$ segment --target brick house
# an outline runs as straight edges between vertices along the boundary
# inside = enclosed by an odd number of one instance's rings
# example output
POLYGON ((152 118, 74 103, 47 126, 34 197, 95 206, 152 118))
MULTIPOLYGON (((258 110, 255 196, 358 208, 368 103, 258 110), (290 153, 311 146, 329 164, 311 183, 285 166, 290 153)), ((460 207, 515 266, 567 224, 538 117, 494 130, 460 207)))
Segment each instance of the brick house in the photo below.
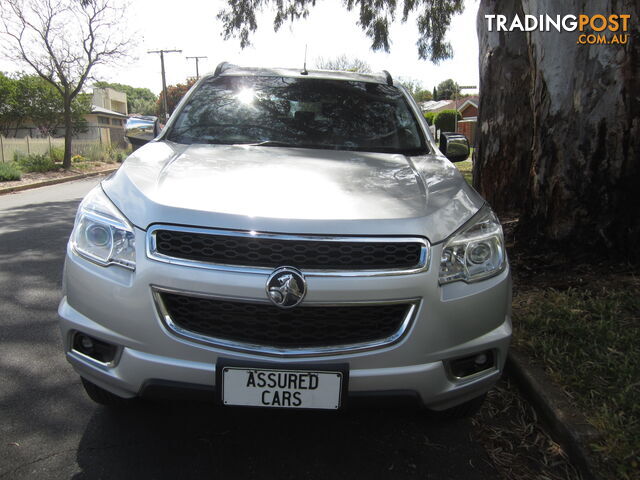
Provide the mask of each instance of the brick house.
POLYGON ((477 95, 466 98, 462 104, 457 108, 463 118, 457 122, 457 132, 465 135, 468 139, 471 146, 475 146, 475 141, 477 122, 479 99, 477 95))
MULTIPOLYGON (((475 146, 475 140, 479 100, 479 96, 475 95, 463 99, 453 100, 428 101, 419 103, 423 114, 429 112, 439 112, 443 110, 450 110, 457 109, 463 118, 457 122, 457 132, 465 135, 468 139, 471 146, 475 146)), ((432 132, 434 131, 432 126, 432 132)))

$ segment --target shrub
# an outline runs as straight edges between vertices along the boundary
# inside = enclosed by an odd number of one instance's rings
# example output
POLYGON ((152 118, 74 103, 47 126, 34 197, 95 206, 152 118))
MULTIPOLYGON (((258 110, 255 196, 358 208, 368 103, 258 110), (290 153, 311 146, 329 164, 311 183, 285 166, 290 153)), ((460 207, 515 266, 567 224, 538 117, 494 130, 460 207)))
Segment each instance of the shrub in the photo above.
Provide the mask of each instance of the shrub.
POLYGON ((20 151, 14 151, 13 154, 13 162, 17 164, 19 164, 23 158, 24 160, 27 156, 28 155, 20 151))
POLYGON ((83 161, 79 162, 78 162, 73 165, 73 169, 77 171, 87 171, 99 165, 93 162, 83 161))
POLYGON ((458 120, 462 119, 461 114, 456 110, 445 110, 438 112, 433 121, 437 129, 443 132, 454 132, 455 128, 456 116, 458 120))
POLYGON ((90 146, 84 153, 84 157, 88 160, 94 162, 104 162, 109 157, 104 146, 98 144, 90 146))
POLYGON ((57 169, 57 167, 48 155, 31 154, 23 156, 17 162, 20 167, 20 169, 26 172, 45 172, 57 169))
POLYGON ((50 156, 53 162, 62 163, 64 158, 64 148, 60 147, 52 147, 50 150, 50 156))
POLYGON ((110 146, 107 150, 112 162, 122 163, 129 153, 127 149, 123 149, 118 147, 110 146))
POLYGON ((5 181, 13 181, 21 179, 21 170, 17 167, 15 163, 0 163, 0 182, 5 181))
POLYGON ((427 112, 423 114, 429 126, 433 125, 433 121, 435 116, 436 116, 436 112, 427 112))

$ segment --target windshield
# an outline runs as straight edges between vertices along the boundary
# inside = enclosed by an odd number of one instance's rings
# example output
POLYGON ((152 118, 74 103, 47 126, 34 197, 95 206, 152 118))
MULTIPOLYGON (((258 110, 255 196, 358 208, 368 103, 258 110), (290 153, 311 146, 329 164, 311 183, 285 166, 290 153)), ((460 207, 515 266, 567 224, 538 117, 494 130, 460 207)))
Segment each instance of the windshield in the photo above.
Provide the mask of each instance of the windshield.
POLYGON ((321 79, 265 76, 223 76, 204 81, 180 111, 166 138, 177 143, 256 144, 267 146, 282 146, 415 154, 424 153, 427 149, 424 138, 404 96, 396 87, 372 83, 321 79))

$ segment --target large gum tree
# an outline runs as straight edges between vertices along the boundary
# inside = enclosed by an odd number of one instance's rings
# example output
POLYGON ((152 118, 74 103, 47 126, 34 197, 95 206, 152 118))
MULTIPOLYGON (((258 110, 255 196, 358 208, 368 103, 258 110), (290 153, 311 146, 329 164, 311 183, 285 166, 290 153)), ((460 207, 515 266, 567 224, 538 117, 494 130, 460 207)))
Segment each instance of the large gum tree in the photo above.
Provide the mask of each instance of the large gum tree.
MULTIPOLYGON (((640 241, 640 93, 640 4, 635 0, 565 0, 481 0, 477 28, 480 50, 480 102, 476 157, 474 164, 474 185, 500 213, 518 211, 521 218, 518 237, 523 244, 538 245, 541 249, 545 244, 638 260, 640 241), (513 15, 628 14, 631 18, 628 41, 623 45, 578 45, 576 32, 489 32, 484 15, 513 15)), ((358 12, 357 23, 371 40, 373 49, 389 51, 389 24, 414 18, 420 30, 417 47, 419 58, 436 62, 452 55, 446 36, 452 17, 463 10, 463 0, 343 0, 344 9, 358 12)), ((225 37, 238 36, 243 47, 249 44, 251 33, 257 29, 257 13, 264 9, 275 11, 274 28, 307 16, 316 0, 229 0, 226 7, 219 15, 225 37)))

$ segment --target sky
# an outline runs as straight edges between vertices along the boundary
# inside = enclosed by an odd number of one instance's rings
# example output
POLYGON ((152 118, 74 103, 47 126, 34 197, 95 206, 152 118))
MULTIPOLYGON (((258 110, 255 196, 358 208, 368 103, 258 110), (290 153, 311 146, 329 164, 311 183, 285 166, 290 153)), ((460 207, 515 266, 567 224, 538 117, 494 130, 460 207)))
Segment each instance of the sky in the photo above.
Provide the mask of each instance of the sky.
MULTIPOLYGON (((168 3, 169 8, 163 8, 165 1, 149 0, 137 0, 129 5, 130 29, 136 32, 135 43, 130 50, 131 60, 115 67, 97 69, 93 72, 96 79, 148 88, 157 94, 161 89, 160 59, 158 54, 148 54, 147 50, 170 49, 181 49, 182 53, 165 54, 165 65, 168 85, 184 82, 187 77, 195 76, 195 63, 185 56, 208 56, 200 61, 200 73, 213 71, 221 60, 244 66, 285 67, 302 67, 307 44, 307 68, 313 68, 316 57, 333 58, 343 54, 365 60, 375 71, 388 70, 393 76, 414 79, 430 90, 444 79, 453 78, 459 85, 478 85, 478 44, 475 24, 479 0, 466 0, 464 13, 454 18, 448 36, 453 47, 454 57, 437 65, 418 58, 416 43, 418 35, 415 19, 411 19, 405 24, 398 22, 391 27, 391 49, 389 53, 371 51, 370 40, 356 24, 358 13, 345 11, 342 0, 319 0, 307 19, 301 19, 292 24, 284 24, 276 34, 273 29, 273 13, 266 11, 258 16, 258 30, 251 38, 252 46, 240 50, 238 39, 222 40, 221 24, 216 18, 217 12, 227 3, 223 0, 184 0, 168 3)), ((5 61, 0 61, 0 70, 11 72, 21 69, 5 61)))

